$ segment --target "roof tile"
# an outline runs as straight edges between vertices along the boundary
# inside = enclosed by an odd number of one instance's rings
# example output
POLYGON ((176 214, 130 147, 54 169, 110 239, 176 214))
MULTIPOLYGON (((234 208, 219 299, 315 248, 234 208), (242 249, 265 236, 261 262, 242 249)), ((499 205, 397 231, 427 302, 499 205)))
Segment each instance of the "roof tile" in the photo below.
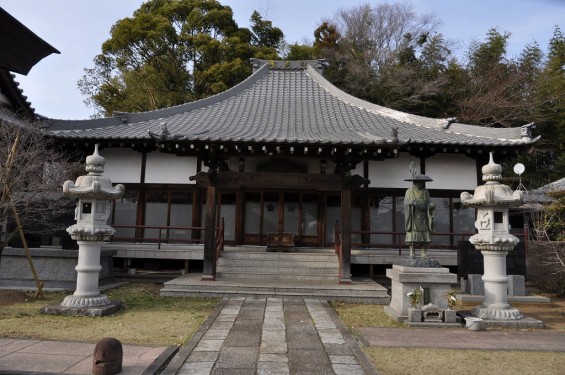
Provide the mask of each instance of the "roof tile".
POLYGON ((127 114, 127 124, 114 118, 78 121, 49 120, 48 134, 58 139, 118 140, 122 139, 141 140, 150 140, 149 131, 159 133, 163 122, 172 134, 183 136, 185 141, 227 141, 242 142, 375 145, 390 142, 393 128, 397 128, 399 143, 411 143, 455 145, 504 146, 530 145, 537 140, 528 137, 522 138, 519 128, 509 128, 497 129, 454 123, 445 129, 446 119, 436 119, 408 114, 373 104, 347 94, 331 84, 311 66, 289 69, 270 69, 268 64, 264 64, 259 70, 242 83, 221 94, 192 103, 160 110, 136 114, 127 114))

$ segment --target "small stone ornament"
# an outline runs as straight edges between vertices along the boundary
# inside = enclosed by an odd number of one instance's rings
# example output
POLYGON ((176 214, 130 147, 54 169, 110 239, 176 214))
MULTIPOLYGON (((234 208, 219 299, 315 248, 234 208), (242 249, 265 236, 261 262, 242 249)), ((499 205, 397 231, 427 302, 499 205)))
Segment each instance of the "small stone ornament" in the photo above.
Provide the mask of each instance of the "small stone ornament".
POLYGON ((421 308, 424 322, 442 322, 443 320, 443 309, 438 306, 431 303, 430 303, 426 305, 425 305, 421 308))
POLYGON ((123 350, 121 342, 114 338, 108 337, 102 339, 96 344, 93 356, 93 360, 92 375, 113 375, 122 371, 123 354, 123 350))

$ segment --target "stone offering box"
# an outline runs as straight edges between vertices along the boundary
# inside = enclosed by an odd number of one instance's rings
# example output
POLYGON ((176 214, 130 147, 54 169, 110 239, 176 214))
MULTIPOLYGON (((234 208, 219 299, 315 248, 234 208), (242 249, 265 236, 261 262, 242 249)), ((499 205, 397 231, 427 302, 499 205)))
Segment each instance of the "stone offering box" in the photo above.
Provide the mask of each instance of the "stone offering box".
POLYGON ((437 324, 446 324, 444 323, 452 324, 457 323, 457 315, 455 310, 448 309, 444 309, 431 303, 424 306, 420 309, 408 308, 408 325, 416 325, 415 323, 419 323, 430 324, 427 326, 431 326, 437 324))

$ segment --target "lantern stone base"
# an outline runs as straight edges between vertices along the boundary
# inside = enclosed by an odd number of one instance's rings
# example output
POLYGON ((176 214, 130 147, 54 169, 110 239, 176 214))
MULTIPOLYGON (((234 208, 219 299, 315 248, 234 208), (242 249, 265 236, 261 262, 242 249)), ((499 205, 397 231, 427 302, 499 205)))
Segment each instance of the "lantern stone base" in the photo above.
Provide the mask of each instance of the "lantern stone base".
POLYGON ((111 303, 107 296, 103 294, 100 294, 96 296, 86 297, 80 297, 73 295, 65 297, 65 298, 61 304, 62 306, 71 307, 92 307, 103 306, 111 303))
POLYGON ((407 293, 411 292, 415 289, 421 287, 429 293, 429 301, 422 301, 420 302, 432 303, 443 309, 447 309, 447 294, 451 289, 451 285, 457 283, 457 275, 450 273, 448 268, 433 268, 409 267, 397 265, 393 265, 393 269, 388 269, 386 273, 391 280, 391 302, 389 306, 385 306, 384 311, 390 318, 397 322, 404 322, 408 320, 408 309, 411 307, 407 297, 407 293))
MULTIPOLYGON (((545 327, 543 321, 538 320, 534 318, 527 316, 523 316, 519 319, 509 320, 499 320, 487 318, 482 320, 482 321, 487 329, 501 329, 499 328, 508 329, 540 329, 545 327)), ((465 321, 469 318, 477 318, 473 311, 459 311, 458 313, 465 321)))
POLYGON ((112 315, 122 309, 122 301, 109 301, 109 303, 104 305, 96 306, 73 306, 53 305, 42 307, 40 310, 41 313, 51 315, 78 316, 97 317, 112 315))
POLYGON ((482 319, 501 320, 515 320, 522 319, 523 317, 519 310, 514 308, 496 309, 480 306, 478 306, 473 309, 473 315, 482 319))

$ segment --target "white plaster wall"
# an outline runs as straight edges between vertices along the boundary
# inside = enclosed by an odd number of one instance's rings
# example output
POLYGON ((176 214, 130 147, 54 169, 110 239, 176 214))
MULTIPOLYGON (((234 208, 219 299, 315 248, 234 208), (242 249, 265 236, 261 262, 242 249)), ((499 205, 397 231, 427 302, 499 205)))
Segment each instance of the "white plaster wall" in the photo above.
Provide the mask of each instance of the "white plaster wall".
POLYGON ((145 181, 147 183, 178 184, 195 184, 195 181, 190 181, 188 177, 193 176, 197 173, 197 157, 180 157, 173 154, 168 154, 157 152, 147 153, 145 181))
POLYGON ((139 183, 141 174, 142 154, 131 149, 127 148, 105 148, 100 151, 100 155, 104 157, 106 162, 103 175, 108 178, 114 183, 139 183))
POLYGON ((364 162, 361 162, 356 165, 355 169, 350 171, 350 172, 352 176, 357 175, 362 176, 360 177, 365 177, 364 174, 364 162))
POLYGON ((473 190, 477 185, 477 176, 476 161, 461 154, 438 154, 430 158, 426 159, 426 174, 434 180, 425 184, 428 189, 450 189, 473 190))
POLYGON ((405 179, 410 178, 409 166, 412 161, 419 172, 420 160, 406 153, 401 153, 398 158, 392 159, 386 159, 382 161, 369 161, 368 172, 368 178, 370 181, 370 187, 377 188, 406 188, 409 184, 405 179))

